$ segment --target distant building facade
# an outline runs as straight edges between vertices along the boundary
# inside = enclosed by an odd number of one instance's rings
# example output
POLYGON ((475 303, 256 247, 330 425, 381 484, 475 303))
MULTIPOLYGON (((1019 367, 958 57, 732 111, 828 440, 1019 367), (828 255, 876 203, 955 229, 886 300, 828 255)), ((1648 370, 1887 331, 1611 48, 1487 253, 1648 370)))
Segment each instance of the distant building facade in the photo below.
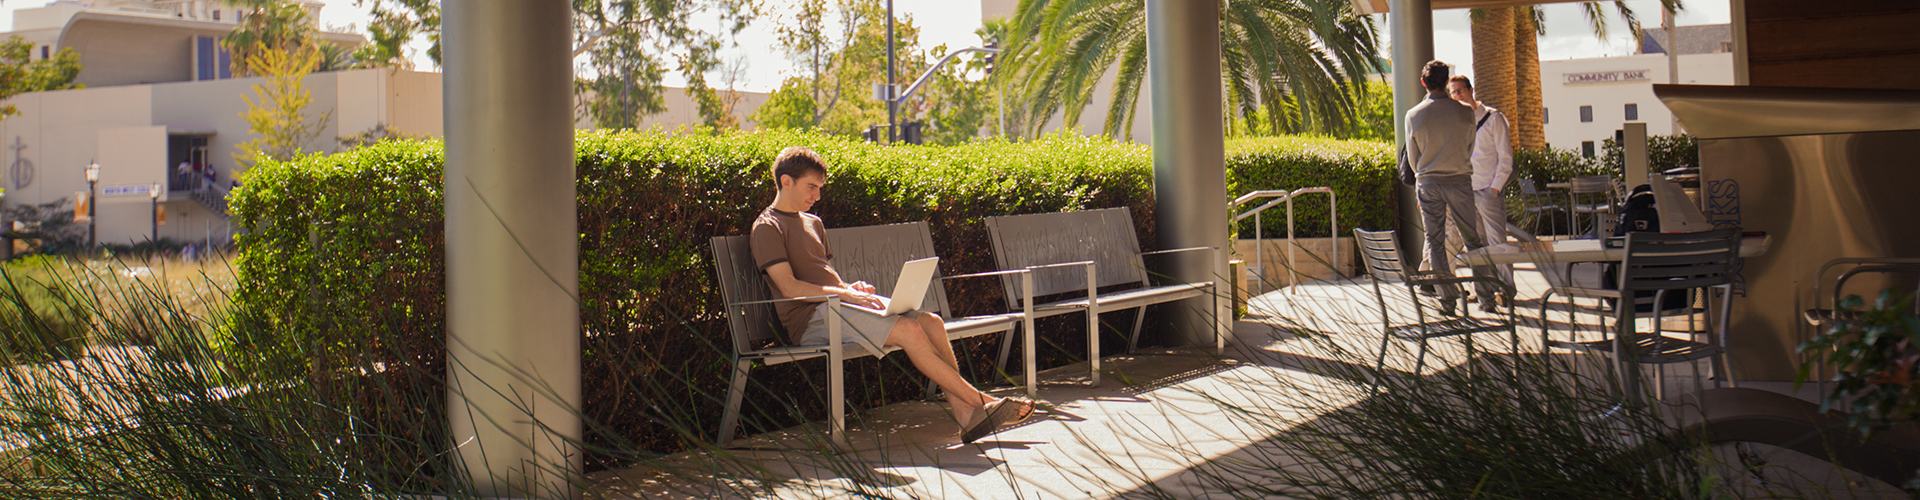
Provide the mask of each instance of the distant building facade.
MULTIPOLYGON (((20 94, 8 100, 22 113, 0 121, 0 145, 6 145, 0 176, 5 205, 35 205, 64 199, 74 201, 89 190, 85 175, 87 165, 100 164, 95 203, 98 242, 135 244, 155 235, 152 223, 156 205, 167 215, 156 236, 181 242, 229 243, 233 233, 223 200, 239 170, 232 156, 235 146, 254 137, 239 115, 249 107, 243 99, 263 78, 232 78, 230 59, 217 42, 237 25, 232 7, 219 0, 97 0, 88 4, 63 0, 44 7, 17 11, 13 33, 36 44, 33 57, 40 60, 69 47, 79 53, 83 68, 76 79, 85 89, 20 94), (158 184, 158 202, 146 193, 158 184)), ((393 133, 422 137, 442 137, 442 74, 435 72, 368 69, 309 74, 303 82, 314 98, 306 110, 309 120, 331 110, 332 118, 302 150, 329 154, 344 149, 339 139, 381 128, 393 133)), ((683 89, 668 88, 664 98, 667 111, 643 119, 642 126, 671 128, 700 122, 697 106, 683 89)), ((721 91, 737 116, 748 116, 768 97, 763 93, 721 91)), ((322 33, 321 37, 351 47, 365 42, 358 34, 322 33)), ((316 19, 323 3, 298 1, 316 19)), ((577 127, 592 128, 584 112, 577 112, 577 127)))
MULTIPOLYGON (((1629 122, 1646 122, 1649 135, 1670 135, 1676 132, 1674 117, 1652 92, 1652 85, 1669 83, 1669 64, 1666 47, 1667 37, 1664 29, 1649 29, 1644 32, 1636 54, 1629 56, 1545 61, 1541 63, 1542 98, 1545 109, 1545 138, 1550 147, 1597 155, 1606 139, 1611 138, 1629 122)), ((1723 25, 1681 26, 1677 32, 1679 84, 1730 85, 1734 83, 1733 59, 1730 27, 1723 25)))

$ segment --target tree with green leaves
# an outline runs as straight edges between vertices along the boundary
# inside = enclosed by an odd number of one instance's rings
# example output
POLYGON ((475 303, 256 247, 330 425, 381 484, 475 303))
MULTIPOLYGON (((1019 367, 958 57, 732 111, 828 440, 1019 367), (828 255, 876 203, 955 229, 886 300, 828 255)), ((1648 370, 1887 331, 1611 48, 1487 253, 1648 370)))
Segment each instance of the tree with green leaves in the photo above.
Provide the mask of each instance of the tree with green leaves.
MULTIPOLYGON (((78 54, 70 48, 63 48, 47 59, 33 60, 31 54, 36 45, 18 36, 13 36, 4 42, 0 42, 0 101, 21 93, 79 88, 83 86, 72 83, 82 68, 78 54)), ((0 105, 0 119, 20 113, 18 109, 12 104, 0 105)))
MULTIPOLYGON (((798 42, 809 37, 783 37, 782 47, 790 57, 805 57, 808 73, 791 77, 769 99, 770 108, 765 105, 750 118, 765 128, 800 123, 832 134, 857 135, 872 125, 887 123, 887 108, 884 101, 871 98, 870 88, 886 82, 887 41, 885 5, 878 0, 839 0, 836 4, 834 37, 817 37, 818 43, 809 46, 798 42), (819 66, 811 65, 814 50, 819 50, 819 66)), ((903 86, 926 68, 928 56, 918 49, 919 30, 911 18, 896 20, 894 39, 899 62, 898 71, 903 86)), ((923 94, 905 103, 905 121, 926 118, 915 112, 928 108, 927 97, 923 94)), ((785 28, 790 32, 811 29, 797 22, 785 28)), ((823 7, 823 3, 813 3, 801 7, 823 7)), ((825 19, 824 14, 814 14, 814 19, 825 19)))
POLYGON ((370 19, 366 28, 369 42, 352 53, 359 67, 380 67, 412 70, 413 64, 406 54, 406 46, 419 36, 430 42, 426 53, 436 67, 441 63, 440 5, 437 0, 355 0, 355 7, 368 7, 370 19))
POLYGON ((332 118, 332 111, 324 112, 311 121, 306 118, 305 109, 313 101, 311 91, 304 87, 302 80, 320 64, 321 54, 318 46, 304 45, 285 50, 254 51, 245 64, 267 80, 252 87, 255 96, 241 96, 250 107, 240 115, 247 122, 249 131, 257 136, 235 146, 234 160, 246 170, 263 161, 286 161, 299 155, 305 145, 318 138, 332 118))
POLYGON ((228 0, 238 13, 238 26, 220 42, 232 55, 232 71, 235 77, 265 76, 264 70, 252 65, 261 58, 257 57, 265 52, 306 50, 319 42, 313 20, 302 6, 286 0, 228 0))
MULTIPOLYGON (((1262 120, 1266 129, 1289 133, 1314 132, 1345 136, 1353 130, 1354 103, 1352 87, 1372 70, 1379 43, 1372 19, 1354 14, 1347 0, 1238 0, 1221 4, 1221 68, 1227 106, 1244 120, 1262 120)), ((1103 132, 1116 137, 1129 137, 1147 68, 1145 4, 1137 0, 1022 0, 1017 7, 997 73, 1031 118, 1022 124, 1021 136, 1036 136, 1051 116, 1061 116, 1068 127, 1076 127, 1097 88, 1111 75, 1113 92, 1103 132)))
POLYGON ((692 26, 694 15, 716 15, 726 31, 733 35, 744 29, 760 8, 757 0, 573 0, 576 45, 587 47, 588 60, 575 88, 587 96, 587 108, 598 128, 634 128, 646 116, 665 111, 663 78, 671 65, 687 82, 686 91, 696 104, 705 124, 722 128, 729 123, 725 102, 706 81, 706 74, 721 64, 715 53, 724 47, 720 35, 692 26))

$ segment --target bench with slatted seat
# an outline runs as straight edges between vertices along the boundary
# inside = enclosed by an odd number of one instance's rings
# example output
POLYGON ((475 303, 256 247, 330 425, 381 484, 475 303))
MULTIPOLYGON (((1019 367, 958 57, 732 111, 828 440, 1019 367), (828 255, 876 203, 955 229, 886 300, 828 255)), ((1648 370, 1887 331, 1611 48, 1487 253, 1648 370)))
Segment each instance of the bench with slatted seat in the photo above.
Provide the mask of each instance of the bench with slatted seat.
MULTIPOLYGON (((1129 352, 1136 348, 1146 306, 1206 296, 1214 297, 1209 315, 1219 315, 1219 303, 1214 281, 1154 286, 1144 265, 1145 256, 1202 251, 1212 252, 1211 258, 1218 260, 1218 247, 1198 247, 1142 252, 1130 212, 1126 207, 1083 211, 988 217, 986 221, 997 266, 1003 270, 1028 270, 1032 272, 1022 276, 1005 275, 1001 278, 1009 310, 1027 310, 1027 323, 1040 318, 1079 312, 1087 313, 1088 359, 1092 385, 1100 384, 1100 352, 1098 316, 1101 312, 1139 308, 1129 340, 1129 352), (1034 305, 1034 298, 1070 294, 1070 298, 1034 305), (1095 293, 1100 288, 1130 286, 1117 292, 1095 293)), ((1216 329, 1216 348, 1224 347, 1224 336, 1216 329)), ((1007 356, 1003 344, 1002 361, 1007 356)))
MULTIPOLYGON (((824 307, 838 307, 839 297, 774 298, 765 276, 753 259, 748 235, 715 237, 711 240, 731 337, 733 373, 717 443, 724 446, 733 440, 749 372, 755 364, 772 365, 823 357, 829 360, 829 380, 830 434, 837 440, 845 436, 844 361, 876 355, 861 344, 832 341, 823 346, 794 346, 779 334, 783 330, 772 305, 780 301, 827 299, 824 307)), ((903 262, 936 256, 926 222, 910 223, 828 229, 826 236, 835 268, 847 282, 865 281, 882 291, 892 290, 903 262)), ((945 317, 950 340, 1010 331, 1022 322, 1020 313, 950 319, 944 283, 936 283, 929 288, 921 310, 945 317)), ((842 340, 844 326, 837 316, 829 315, 829 339, 842 340)), ((1032 375, 1027 376, 1031 388, 1032 375)))

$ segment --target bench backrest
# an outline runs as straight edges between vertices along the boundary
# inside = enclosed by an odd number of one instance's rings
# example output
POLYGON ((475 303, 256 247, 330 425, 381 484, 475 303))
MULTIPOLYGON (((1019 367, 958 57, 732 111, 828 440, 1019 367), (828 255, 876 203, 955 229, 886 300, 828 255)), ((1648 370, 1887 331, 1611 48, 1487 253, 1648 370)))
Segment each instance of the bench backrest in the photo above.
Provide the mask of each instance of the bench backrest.
MULTIPOLYGON (((1097 270, 1097 285, 1102 287, 1124 284, 1146 284, 1148 277, 1140 257, 1140 247, 1129 208, 1114 208, 1085 211, 990 217, 986 219, 996 264, 1003 270, 1080 261, 1095 261, 1097 270)), ((1084 268, 1067 267, 1043 270, 1034 274, 1035 297, 1085 290, 1084 268)), ((1018 276, 1002 277, 1010 306, 1017 306, 1020 296, 1018 276)))
MULTIPOLYGON (((882 294, 889 293, 894 286, 902 265, 909 260, 935 256, 930 232, 925 221, 899 224, 829 229, 826 234, 835 270, 848 282, 865 281, 879 289, 882 294)), ((722 298, 728 304, 775 299, 764 273, 759 270, 753 258, 748 235, 715 237, 711 239, 722 298)), ((778 317, 771 303, 726 308, 735 353, 747 352, 757 343, 777 336, 780 330, 778 317)), ((946 315, 948 305, 943 285, 937 282, 930 286, 921 310, 946 315)))

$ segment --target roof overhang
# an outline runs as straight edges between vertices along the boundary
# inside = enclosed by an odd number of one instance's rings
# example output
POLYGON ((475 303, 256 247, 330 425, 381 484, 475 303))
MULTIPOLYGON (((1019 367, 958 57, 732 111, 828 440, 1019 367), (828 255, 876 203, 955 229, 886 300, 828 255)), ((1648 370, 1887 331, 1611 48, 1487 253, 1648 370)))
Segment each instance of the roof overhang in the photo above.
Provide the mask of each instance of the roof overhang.
MULTIPOLYGON (((1557 3, 1575 3, 1582 0, 1431 0, 1431 10, 1443 10, 1472 8, 1520 6, 1557 3)), ((1391 0, 1349 0, 1357 12, 1362 15, 1381 14, 1388 13, 1391 0)))
POLYGON ((1920 130, 1920 91, 1863 89, 1654 84, 1653 91, 1690 132, 1700 139, 1713 139, 1833 134, 1905 130, 1920 130))
MULTIPOLYGON (((69 19, 59 36, 59 46, 64 47, 71 46, 67 38, 77 29, 98 26, 109 30, 112 26, 141 25, 224 33, 233 30, 239 26, 234 24, 186 19, 119 14, 108 12, 98 12, 89 11, 77 13, 69 19)), ((366 43, 366 39, 361 35, 349 33, 339 33, 319 31, 319 38, 355 48, 366 43)))

